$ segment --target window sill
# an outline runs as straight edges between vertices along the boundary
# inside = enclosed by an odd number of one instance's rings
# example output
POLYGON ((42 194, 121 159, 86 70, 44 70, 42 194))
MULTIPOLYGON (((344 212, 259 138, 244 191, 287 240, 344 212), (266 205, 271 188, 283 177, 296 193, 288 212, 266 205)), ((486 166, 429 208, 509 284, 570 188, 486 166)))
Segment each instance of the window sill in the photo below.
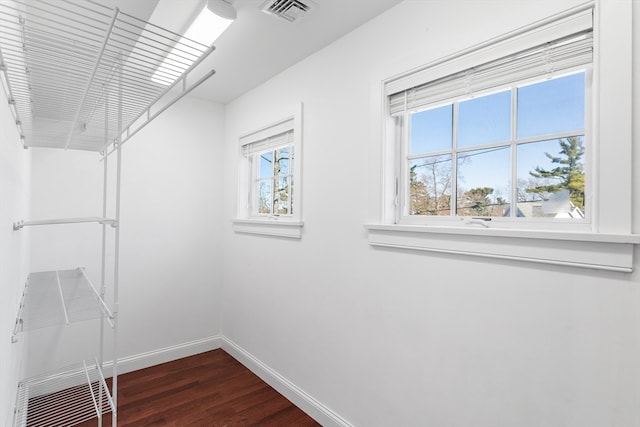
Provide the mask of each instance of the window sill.
POLYGON ((640 235, 632 234, 625 235, 576 232, 567 232, 477 228, 369 224, 364 226, 368 231, 369 245, 376 246, 504 259, 614 271, 631 272, 633 268, 633 257, 634 245, 640 244, 640 235))
POLYGON ((263 235, 299 239, 302 237, 303 222, 287 220, 275 219, 235 219, 233 222, 233 228, 236 233, 263 235))

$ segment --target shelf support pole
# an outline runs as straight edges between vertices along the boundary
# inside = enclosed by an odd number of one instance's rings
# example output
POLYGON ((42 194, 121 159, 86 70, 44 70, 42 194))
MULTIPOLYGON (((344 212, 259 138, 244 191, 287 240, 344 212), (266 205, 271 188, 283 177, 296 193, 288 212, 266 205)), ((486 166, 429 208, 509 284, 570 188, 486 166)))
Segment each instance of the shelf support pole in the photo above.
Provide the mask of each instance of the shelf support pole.
MULTIPOLYGON (((118 321, 119 317, 119 259, 120 247, 120 227, 118 226, 114 231, 115 235, 114 250, 114 267, 113 290, 113 314, 114 318, 113 335, 113 362, 112 385, 112 394, 113 404, 115 409, 112 418, 112 427, 117 427, 117 390, 118 386, 117 345, 118 321)), ((120 53, 118 64, 118 94, 117 141, 116 187, 115 202, 115 217, 119 224, 120 214, 121 190, 121 162, 122 116, 123 113, 122 108, 122 53, 120 53)))
MULTIPOLYGON (((101 279, 99 295, 100 300, 103 305, 106 291, 106 224, 102 223, 101 267, 101 279)), ((103 197, 102 216, 106 219, 107 211, 108 183, 108 162, 106 152, 102 153, 104 162, 103 167, 103 197)), ((100 348, 99 357, 97 363, 101 370, 104 368, 104 315, 100 319, 100 329, 99 344, 100 348)), ((109 105, 108 98, 106 96, 104 112, 105 120, 104 138, 105 144, 108 140, 109 122, 109 105)), ((105 392, 102 381, 100 382, 99 389, 98 410, 101 415, 103 411, 103 393, 105 392)), ((102 416, 98 416, 98 427, 103 427, 103 422, 102 416)))

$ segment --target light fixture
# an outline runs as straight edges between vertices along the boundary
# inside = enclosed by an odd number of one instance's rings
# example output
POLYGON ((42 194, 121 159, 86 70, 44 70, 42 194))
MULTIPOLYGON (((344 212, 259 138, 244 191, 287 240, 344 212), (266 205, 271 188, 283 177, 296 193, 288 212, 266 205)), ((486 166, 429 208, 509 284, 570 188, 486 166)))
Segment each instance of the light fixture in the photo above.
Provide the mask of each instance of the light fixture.
MULTIPOLYGON (((194 20, 185 33, 179 44, 184 44, 188 45, 190 40, 209 46, 223 34, 237 16, 236 11, 232 4, 224 0, 209 0, 194 20)), ((170 85, 174 79, 170 77, 173 73, 170 70, 175 68, 175 63, 180 62, 184 63, 184 58, 180 58, 179 52, 174 48, 167 56, 163 62, 157 69, 151 79, 155 82, 164 85, 170 85)))
POLYGON ((230 20, 235 20, 238 14, 232 4, 227 1, 223 0, 208 0, 207 7, 210 11, 222 18, 230 20))

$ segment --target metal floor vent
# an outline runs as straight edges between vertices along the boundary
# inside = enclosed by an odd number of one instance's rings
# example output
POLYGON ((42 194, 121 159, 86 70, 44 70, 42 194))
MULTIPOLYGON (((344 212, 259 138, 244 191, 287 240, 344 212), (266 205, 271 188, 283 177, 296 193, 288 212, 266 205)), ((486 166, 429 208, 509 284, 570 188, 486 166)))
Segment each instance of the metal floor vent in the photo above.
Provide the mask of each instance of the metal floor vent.
POLYGON ((302 1, 298 0, 267 0, 262 7, 262 11, 286 20, 290 22, 293 22, 301 18, 310 12, 316 5, 310 0, 306 0, 302 1))

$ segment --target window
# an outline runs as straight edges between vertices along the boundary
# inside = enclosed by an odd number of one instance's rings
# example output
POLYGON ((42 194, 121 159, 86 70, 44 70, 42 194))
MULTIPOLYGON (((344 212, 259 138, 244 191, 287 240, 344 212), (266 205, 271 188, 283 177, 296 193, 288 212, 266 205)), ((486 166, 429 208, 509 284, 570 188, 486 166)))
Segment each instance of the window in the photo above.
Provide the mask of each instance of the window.
POLYGON ((301 141, 300 134, 301 108, 298 114, 243 136, 240 139, 240 182, 238 198, 238 217, 234 222, 234 231, 243 233, 271 235, 285 237, 300 238, 302 225, 300 211, 300 167, 301 141))
POLYGON ((294 212, 292 202, 294 191, 293 173, 294 163, 293 131, 291 130, 262 141, 255 142, 244 146, 245 156, 249 165, 251 185, 249 200, 251 216, 260 217, 292 216, 294 212))
POLYGON ((524 220, 534 219, 537 227, 546 221, 587 223, 588 205, 585 200, 589 171, 586 161, 589 137, 587 133, 589 95, 591 83, 592 45, 591 29, 574 34, 413 87, 388 95, 392 123, 397 127, 396 139, 402 161, 398 163, 398 223, 432 223, 446 217, 517 223, 520 228, 524 220))
POLYGON ((382 82, 382 96, 378 99, 384 131, 371 157, 380 167, 372 174, 371 183, 381 182, 378 203, 372 204, 371 217, 380 219, 366 224, 369 244, 375 247, 403 249, 617 271, 632 272, 635 245, 640 244, 640 236, 632 233, 633 218, 632 119, 629 107, 632 103, 632 26, 626 18, 631 12, 630 1, 613 8, 602 8, 592 3, 579 6, 435 61, 406 72, 390 64, 374 83, 382 82))

